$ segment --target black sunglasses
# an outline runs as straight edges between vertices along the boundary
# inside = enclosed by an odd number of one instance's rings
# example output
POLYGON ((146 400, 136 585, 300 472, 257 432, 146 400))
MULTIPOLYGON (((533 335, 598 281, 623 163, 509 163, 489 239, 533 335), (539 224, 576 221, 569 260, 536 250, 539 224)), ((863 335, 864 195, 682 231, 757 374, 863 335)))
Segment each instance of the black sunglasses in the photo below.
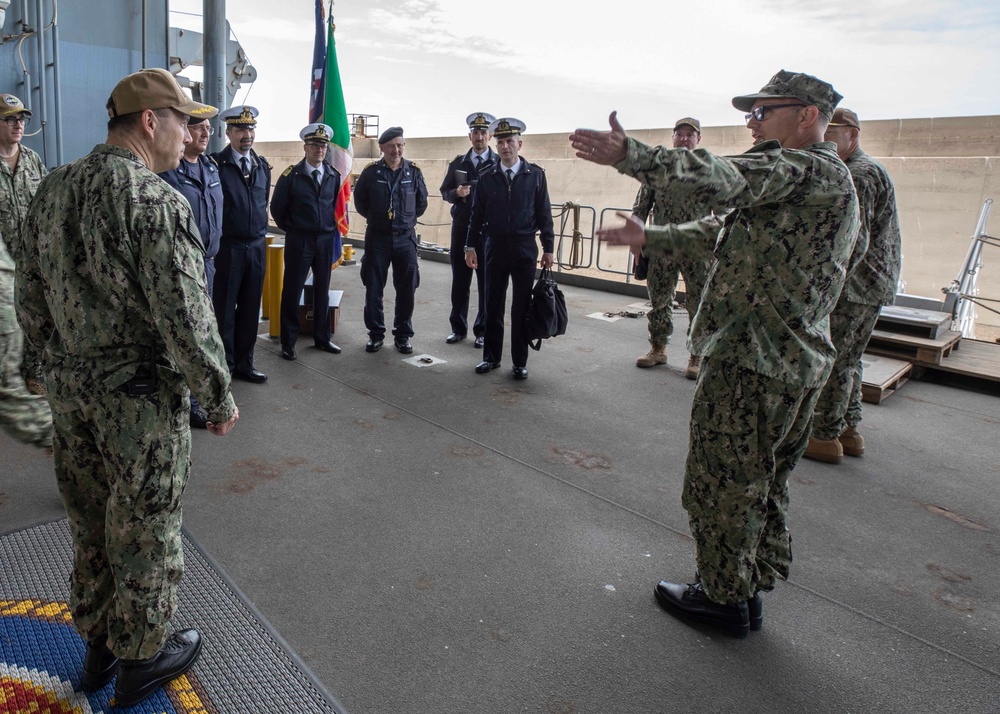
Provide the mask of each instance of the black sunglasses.
POLYGON ((792 107, 802 107, 809 106, 801 103, 788 103, 790 104, 767 105, 758 106, 745 115, 745 120, 748 124, 751 119, 756 119, 758 122, 763 121, 768 111, 776 109, 792 107))

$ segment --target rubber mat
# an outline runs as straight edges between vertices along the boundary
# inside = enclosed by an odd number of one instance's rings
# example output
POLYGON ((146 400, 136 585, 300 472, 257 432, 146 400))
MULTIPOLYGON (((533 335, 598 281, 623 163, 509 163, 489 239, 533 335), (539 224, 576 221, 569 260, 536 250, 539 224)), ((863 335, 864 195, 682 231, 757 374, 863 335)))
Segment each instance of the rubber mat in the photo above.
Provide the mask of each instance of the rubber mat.
POLYGON ((42 714, 119 712, 189 714, 327 713, 345 711, 298 657, 187 532, 183 532, 185 571, 179 591, 179 606, 173 621, 175 628, 197 627, 205 641, 196 666, 136 706, 127 709, 113 706, 114 681, 97 692, 85 693, 79 687, 86 645, 74 630, 67 604, 72 551, 68 523, 63 519, 0 536, 0 714, 42 714))

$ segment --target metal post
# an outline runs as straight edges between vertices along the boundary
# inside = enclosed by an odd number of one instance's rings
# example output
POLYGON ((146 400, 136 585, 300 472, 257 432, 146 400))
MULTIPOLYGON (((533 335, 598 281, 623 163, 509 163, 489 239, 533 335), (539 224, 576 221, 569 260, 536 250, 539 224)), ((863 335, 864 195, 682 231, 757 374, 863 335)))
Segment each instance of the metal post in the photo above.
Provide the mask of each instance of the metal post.
POLYGON ((52 56, 53 78, 53 119, 55 134, 56 164, 61 166, 64 162, 63 149, 61 99, 59 47, 58 18, 58 9, 54 3, 52 34, 52 56))
POLYGON ((42 0, 35 0, 36 52, 37 61, 38 95, 39 102, 37 108, 41 132, 42 156, 43 163, 48 164, 48 143, 46 139, 47 108, 46 71, 44 44, 44 21, 42 7, 42 0))
MULTIPOLYGON (((226 0, 203 0, 203 102, 216 107, 221 111, 229 107, 225 81, 227 74, 227 61, 226 48, 228 40, 226 17, 226 0)), ((217 132, 210 139, 208 152, 218 152, 224 147, 225 143, 221 126, 217 126, 217 132)))

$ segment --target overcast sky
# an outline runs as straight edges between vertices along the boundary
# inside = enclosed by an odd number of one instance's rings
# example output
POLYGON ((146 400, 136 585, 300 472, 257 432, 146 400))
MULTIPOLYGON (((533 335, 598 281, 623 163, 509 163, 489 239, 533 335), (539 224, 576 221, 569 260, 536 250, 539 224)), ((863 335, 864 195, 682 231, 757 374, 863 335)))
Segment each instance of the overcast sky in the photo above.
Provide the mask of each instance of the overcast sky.
MULTIPOLYGON (((596 3, 549 0, 515 4, 516 10, 498 10, 494 4, 465 0, 341 0, 333 6, 339 61, 348 113, 378 114, 381 128, 401 124, 409 137, 464 135, 464 117, 475 110, 524 120, 528 133, 567 133, 579 126, 603 127, 614 108, 627 129, 664 127, 685 114, 699 118, 705 126, 739 124, 743 117, 729 104, 732 96, 756 91, 779 69, 807 72, 831 82, 862 120, 1000 114, 1000 2, 979 0, 867 0, 837 3, 808 0, 705 0, 683 3, 672 0, 618 0, 596 3)), ((228 0, 228 16, 232 29, 259 74, 255 84, 239 93, 234 103, 251 103, 261 111, 256 138, 262 141, 293 140, 308 120, 308 96, 314 36, 314 0, 228 0)), ((200 12, 201 0, 171 0, 171 10, 200 12)), ((174 13, 174 26, 199 27, 201 20, 174 13)))

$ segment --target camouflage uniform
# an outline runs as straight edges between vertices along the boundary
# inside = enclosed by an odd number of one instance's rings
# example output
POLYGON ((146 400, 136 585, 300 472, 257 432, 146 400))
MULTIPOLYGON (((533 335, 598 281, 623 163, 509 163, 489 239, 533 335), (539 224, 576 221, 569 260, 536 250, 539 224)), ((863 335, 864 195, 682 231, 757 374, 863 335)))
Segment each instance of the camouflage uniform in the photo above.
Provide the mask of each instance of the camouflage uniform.
POLYGON ((830 318, 831 336, 838 353, 831 375, 822 391, 815 410, 812 434, 817 439, 835 440, 848 426, 855 427, 861 422, 862 356, 879 315, 880 306, 892 304, 895 297, 901 266, 901 238, 893 184, 885 168, 859 148, 845 160, 857 189, 861 212, 861 236, 867 236, 867 249, 848 278, 840 298, 830 318))
MULTIPOLYGON (((47 172, 37 153, 20 143, 19 148, 20 154, 15 172, 11 171, 6 161, 0 161, 0 234, 8 241, 7 246, 11 256, 15 251, 15 246, 20 237, 29 204, 36 191, 38 184, 47 172)), ((42 375, 41 360, 41 353, 29 343, 24 343, 21 372, 25 379, 39 380, 42 375)))
POLYGON ((21 441, 42 446, 50 446, 52 442, 52 417, 47 401, 42 397, 29 393, 20 374, 23 336, 16 319, 14 308, 14 284, 15 266, 0 233, 0 425, 12 436, 21 441))
POLYGON ((89 642, 109 635, 115 655, 127 659, 147 658, 157 652, 166 636, 183 567, 180 535, 182 494, 190 468, 189 385, 213 423, 226 423, 235 413, 224 352, 206 289, 203 250, 187 201, 125 148, 101 143, 85 158, 53 171, 42 183, 29 212, 23 249, 17 256, 18 316, 30 341, 46 347, 49 395, 55 426, 55 467, 74 542, 74 567, 71 577, 71 608, 77 631, 89 642), (154 362, 156 380, 151 394, 129 395, 124 386, 154 362))
MULTIPOLYGON (((650 344, 655 348, 664 348, 673 332, 672 306, 679 272, 684 277, 686 294, 685 306, 689 315, 689 326, 693 322, 711 260, 693 260, 683 255, 668 257, 661 255, 650 255, 647 277, 647 286, 651 308, 647 314, 650 344)), ((658 226, 689 221, 700 217, 706 212, 689 203, 678 204, 656 199, 655 192, 644 184, 637 194, 632 211, 640 220, 646 221, 652 211, 653 224, 658 226)))
POLYGON ((774 586, 775 577, 787 577, 791 559, 791 541, 786 524, 788 476, 807 445, 809 416, 836 355, 829 338, 828 317, 843 286, 858 227, 856 195, 848 172, 829 141, 797 150, 786 150, 776 141, 764 141, 738 157, 716 157, 706 151, 654 149, 629 138, 626 157, 617 167, 676 203, 697 200, 719 211, 731 209, 720 235, 717 220, 709 219, 647 230, 647 250, 703 256, 714 247, 715 258, 689 338, 690 352, 705 357, 694 399, 683 499, 697 547, 697 564, 706 595, 717 603, 735 603, 774 586))

